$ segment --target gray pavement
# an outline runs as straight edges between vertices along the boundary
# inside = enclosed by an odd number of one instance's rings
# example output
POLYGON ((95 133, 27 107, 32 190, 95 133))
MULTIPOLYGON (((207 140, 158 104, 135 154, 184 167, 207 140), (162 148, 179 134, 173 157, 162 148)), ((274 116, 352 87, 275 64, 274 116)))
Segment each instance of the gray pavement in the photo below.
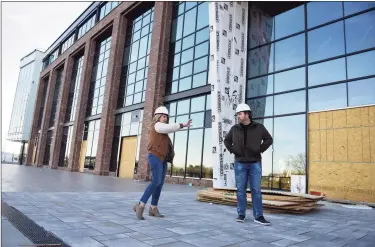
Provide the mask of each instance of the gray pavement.
POLYGON ((12 247, 26 245, 32 245, 33 243, 28 239, 10 223, 6 218, 2 217, 1 225, 1 229, 2 237, 1 246, 6 247, 12 247))
POLYGON ((324 202, 324 206, 313 212, 304 215, 270 214, 265 215, 273 224, 269 227, 263 227, 252 222, 251 209, 248 210, 248 220, 243 224, 235 222, 236 214, 235 207, 196 202, 195 195, 200 188, 178 185, 166 184, 161 196, 159 208, 167 217, 163 219, 148 217, 148 206, 145 221, 137 221, 131 207, 140 197, 147 183, 109 177, 105 177, 54 170, 10 165, 3 165, 2 176, 3 180, 2 199, 7 203, 25 214, 38 224, 59 237, 72 246, 106 246, 110 247, 121 246, 211 246, 266 246, 270 247, 281 246, 375 246, 375 210, 351 209, 342 207, 341 205, 324 202))

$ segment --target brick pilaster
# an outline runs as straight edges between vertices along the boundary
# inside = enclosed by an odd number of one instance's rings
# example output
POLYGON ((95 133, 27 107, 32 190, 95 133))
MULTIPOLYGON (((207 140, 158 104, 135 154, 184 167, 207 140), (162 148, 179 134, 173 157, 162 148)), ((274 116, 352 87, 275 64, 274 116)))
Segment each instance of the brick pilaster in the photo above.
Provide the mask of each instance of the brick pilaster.
POLYGON ((112 35, 109 60, 108 63, 108 70, 106 80, 101 120, 97 152, 96 157, 95 174, 100 175, 108 175, 111 158, 115 118, 114 111, 117 107, 118 93, 120 84, 122 67, 122 62, 125 45, 125 41, 127 21, 124 16, 118 15, 120 16, 115 17, 112 30, 112 35))
POLYGON ((44 157, 46 145, 47 130, 49 126, 49 124, 51 113, 53 97, 56 83, 57 75, 57 71, 55 68, 50 74, 48 84, 46 97, 45 102, 44 110, 41 127, 41 130, 39 138, 39 143, 37 148, 37 152, 36 161, 34 165, 38 166, 42 166, 44 161, 44 157))
POLYGON ((82 69, 82 73, 77 104, 76 109, 76 113, 73 127, 72 140, 69 161, 68 170, 76 172, 79 171, 79 162, 81 147, 82 140, 84 128, 84 121, 86 117, 86 111, 90 84, 94 58, 96 42, 93 40, 88 40, 85 45, 84 60, 82 69))
POLYGON ((38 87, 37 94, 34 106, 34 109, 32 126, 29 139, 27 152, 26 165, 33 165, 33 151, 35 143, 35 139, 38 129, 38 123, 40 111, 40 105, 42 104, 43 92, 45 87, 48 86, 48 81, 47 83, 46 78, 41 78, 39 82, 38 87))
POLYGON ((140 153, 138 173, 135 177, 141 180, 150 180, 149 169, 147 158, 148 130, 150 124, 155 110, 157 107, 163 104, 165 92, 168 64, 168 56, 170 44, 171 25, 173 9, 173 2, 155 2, 154 19, 152 36, 150 54, 148 72, 148 80, 144 110, 142 128, 142 133, 140 147, 140 153))
POLYGON ((63 133, 63 126, 67 107, 69 90, 72 76, 74 61, 73 57, 68 57, 65 61, 63 74, 62 75, 62 83, 58 103, 54 128, 53 138, 51 146, 51 156, 49 162, 49 167, 53 169, 57 169, 60 155, 61 144, 63 133))

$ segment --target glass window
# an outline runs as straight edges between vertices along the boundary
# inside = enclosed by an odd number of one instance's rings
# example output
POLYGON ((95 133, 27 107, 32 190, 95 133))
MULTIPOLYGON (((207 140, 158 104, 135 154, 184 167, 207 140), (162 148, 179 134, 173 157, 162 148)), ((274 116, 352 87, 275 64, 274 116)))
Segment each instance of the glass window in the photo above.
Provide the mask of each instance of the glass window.
POLYGON ((208 56, 206 57, 204 57, 194 61, 194 74, 197 73, 201 72, 208 69, 208 56))
POLYGON ((347 53, 355 52, 361 50, 370 48, 375 47, 375 10, 370 12, 363 14, 345 20, 346 36, 346 43, 347 53))
POLYGON ((358 81, 349 82, 348 84, 349 106, 357 106, 375 104, 375 78, 369 78, 371 79, 367 79, 358 81))
POLYGON ((348 79, 351 79, 366 76, 374 75, 375 73, 375 51, 371 51, 369 52, 363 53, 347 57, 348 75, 348 79))
POLYGON ((177 115, 185 114, 189 113, 190 101, 190 99, 186 99, 188 100, 179 101, 178 104, 177 111, 177 115))
POLYGON ((306 110, 306 94, 304 89, 303 91, 301 91, 290 93, 278 95, 275 96, 274 103, 274 115, 279 115, 293 113, 301 112, 305 112, 306 110))
POLYGON ((274 140, 273 145, 274 149, 273 164, 273 176, 279 176, 283 177, 287 174, 306 174, 306 155, 305 151, 306 147, 306 120, 305 114, 300 115, 276 118, 274 120, 274 140), (292 135, 289 133, 293 133, 292 135))
POLYGON ((192 128, 200 128, 204 127, 204 112, 200 112, 202 113, 195 113, 190 115, 190 119, 191 119, 193 123, 191 127, 192 128))
POLYGON ((202 30, 197 32, 196 35, 196 44, 198 44, 204 41, 209 40, 209 29, 208 27, 203 29, 202 30))
POLYGON ((196 130, 190 130, 189 133, 189 140, 188 147, 187 145, 188 151, 186 169, 186 177, 193 177, 200 178, 202 153, 203 129, 198 129, 196 130))
POLYGON ((344 37, 344 29, 343 22, 341 21, 312 31, 308 32, 308 58, 309 62, 313 62, 345 54, 344 37))
POLYGON ((308 28, 311 28, 343 17, 342 4, 342 2, 309 2, 307 5, 307 15, 308 19, 307 20, 308 28))
MULTIPOLYGON (((262 155, 262 175, 265 176, 272 176, 272 154, 273 146, 271 145, 262 155)), ((259 119, 254 121, 263 124, 264 126, 270 134, 272 137, 273 135, 273 118, 269 118, 265 119, 259 119)))
POLYGON ((278 39, 304 30, 304 5, 300 5, 302 6, 295 8, 276 16, 275 19, 275 38, 278 39))
POLYGON ((328 110, 331 109, 343 108, 347 106, 347 98, 346 83, 312 89, 309 89, 309 112, 314 111, 328 110))
POLYGON ((179 92, 185 91, 189 89, 191 89, 191 77, 186 77, 188 78, 180 79, 179 84, 179 92))
POLYGON ((334 60, 330 61, 309 66, 308 69, 309 71, 308 76, 308 80, 309 86, 312 86, 322 84, 339 81, 344 80, 346 79, 345 60, 345 58, 341 58, 334 60))
POLYGON ((200 96, 202 97, 198 97, 191 99, 191 110, 189 111, 194 112, 204 111, 205 109, 205 100, 206 96, 200 96))
POLYGON ((194 41, 195 35, 193 34, 189 36, 184 38, 182 41, 182 50, 185 50, 186 49, 194 46, 194 41))
POLYGON ((273 61, 274 57, 274 46, 273 44, 271 45, 267 45, 260 48, 254 49, 249 51, 248 60, 248 74, 249 78, 255 77, 261 75, 270 73, 274 71, 273 61))
POLYGON ((187 131, 180 131, 175 133, 174 147, 175 155, 172 168, 172 176, 185 176, 185 162, 187 147, 187 131))
POLYGON ((181 60, 181 64, 183 64, 192 60, 193 60, 193 56, 194 50, 192 47, 191 49, 187 50, 183 52, 182 51, 181 60))
POLYGON ((303 34, 275 43, 275 71, 283 70, 289 68, 304 64, 305 62, 305 36, 306 35, 303 34))
POLYGON ((189 63, 181 66, 180 77, 181 78, 188 76, 192 74, 193 64, 192 62, 189 63))
POLYGON ((265 97, 254 99, 248 100, 247 103, 250 107, 254 118, 259 118, 273 115, 273 97, 271 96, 269 97, 265 97))
POLYGON ((211 95, 207 95, 206 102, 206 108, 207 110, 211 109, 211 95))
POLYGON ((274 93, 273 92, 273 75, 269 75, 271 76, 266 76, 254 79, 248 81, 247 86, 247 97, 250 98, 274 93))
POLYGON ((208 2, 204 2, 198 6, 198 11, 197 24, 197 28, 198 30, 208 25, 209 25, 208 4, 208 2))
POLYGON ((202 168, 202 178, 208 178, 212 179, 213 178, 213 174, 212 155, 212 140, 211 133, 212 135, 212 130, 211 128, 207 128, 205 129, 204 140, 204 144, 202 168))
POLYGON ((194 32, 196 28, 196 16, 197 10, 198 9, 194 8, 185 13, 185 14, 184 22, 189 24, 184 26, 183 36, 186 36, 194 32))
POLYGON ((203 57, 201 56, 208 55, 209 53, 209 42, 206 42, 202 44, 195 47, 195 54, 194 58, 203 57))
POLYGON ((306 85, 305 80, 306 82, 305 73, 305 67, 297 69, 275 74, 275 76, 274 89, 275 93, 291 90, 300 88, 304 88, 306 85))
POLYGON ((192 87, 194 88, 206 85, 207 83, 207 72, 204 72, 193 76, 193 85, 192 87))
POLYGON ((375 2, 370 1, 368 2, 360 2, 348 1, 344 1, 344 11, 346 16, 349 15, 369 9, 375 7, 375 2))

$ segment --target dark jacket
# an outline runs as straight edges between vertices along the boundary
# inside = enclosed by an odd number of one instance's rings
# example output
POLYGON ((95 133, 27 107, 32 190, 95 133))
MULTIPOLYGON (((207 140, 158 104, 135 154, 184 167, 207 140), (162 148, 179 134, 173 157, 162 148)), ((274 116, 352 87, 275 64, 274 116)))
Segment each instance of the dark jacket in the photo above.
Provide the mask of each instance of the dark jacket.
POLYGON ((246 141, 246 145, 245 147, 244 132, 243 126, 239 124, 232 126, 229 132, 224 139, 224 143, 229 152, 235 154, 235 160, 241 162, 256 162, 262 160, 261 154, 265 151, 272 145, 273 141, 272 137, 264 126, 259 123, 253 122, 247 127, 246 141))
POLYGON ((174 147, 173 146, 170 137, 169 139, 168 148, 168 152, 166 158, 165 157, 165 162, 173 163, 173 160, 175 155, 174 151, 174 147))

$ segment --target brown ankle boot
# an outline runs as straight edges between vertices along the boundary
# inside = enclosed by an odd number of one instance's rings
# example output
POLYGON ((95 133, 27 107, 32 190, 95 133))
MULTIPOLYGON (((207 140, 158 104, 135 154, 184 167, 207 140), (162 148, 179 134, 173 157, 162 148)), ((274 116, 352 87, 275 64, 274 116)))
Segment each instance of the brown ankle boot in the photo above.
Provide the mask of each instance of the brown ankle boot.
POLYGON ((157 207, 154 208, 154 210, 151 206, 149 212, 149 214, 150 216, 164 218, 164 215, 160 214, 160 213, 157 207))
POLYGON ((136 203, 133 207, 133 211, 136 212, 136 217, 140 220, 144 220, 145 218, 143 217, 144 207, 140 206, 140 203, 136 203))

